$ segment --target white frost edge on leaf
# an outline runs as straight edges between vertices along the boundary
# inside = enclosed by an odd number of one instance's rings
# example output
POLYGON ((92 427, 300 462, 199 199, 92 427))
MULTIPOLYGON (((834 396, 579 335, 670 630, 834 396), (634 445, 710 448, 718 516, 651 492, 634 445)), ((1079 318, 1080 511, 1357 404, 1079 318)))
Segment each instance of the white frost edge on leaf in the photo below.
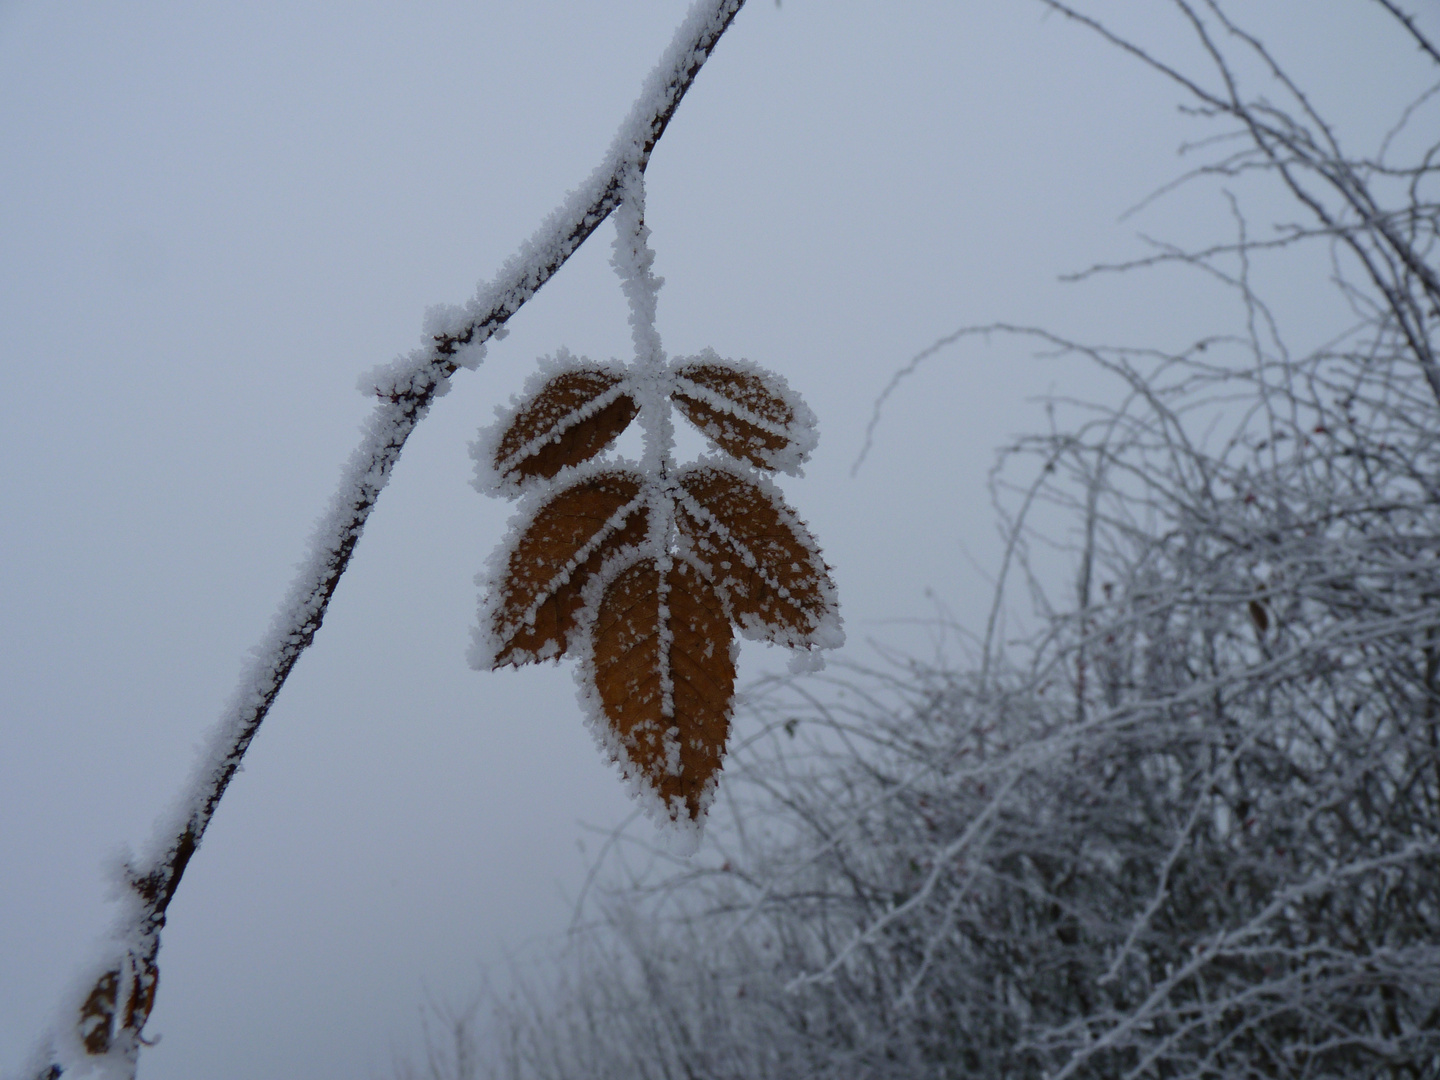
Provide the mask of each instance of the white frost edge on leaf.
MULTIPOLYGON (((563 469, 551 480, 542 485, 531 485, 507 523, 506 531, 475 580, 481 591, 477 625, 472 628, 472 642, 465 656, 469 665, 476 670, 491 670, 505 643, 493 630, 494 614, 503 603, 503 584, 508 579, 510 558, 540 511, 554 498, 574 487, 606 474, 625 473, 641 483, 639 493, 613 514, 597 532, 555 576, 549 586, 551 590, 568 581, 571 574, 611 535, 633 514, 647 505, 647 486, 631 462, 592 460, 563 469)), ((538 661, 560 658, 562 643, 555 642, 555 652, 542 655, 518 653, 538 661)), ((546 591, 527 611, 526 622, 532 622, 540 606, 551 593, 546 591)), ((589 593, 584 591, 587 606, 589 593)), ((622 550, 636 550, 633 546, 622 550)))
POLYGON ((540 487, 556 484, 559 478, 530 477, 518 478, 507 475, 507 471, 561 435, 572 426, 590 417, 622 395, 635 395, 629 384, 627 370, 615 361, 597 362, 582 356, 578 357, 562 347, 552 356, 540 357, 537 369, 527 379, 520 393, 512 396, 508 404, 495 407, 495 421, 479 429, 476 439, 469 444, 469 453, 475 464, 472 485, 479 493, 514 499, 540 487), (620 380, 617 384, 567 415, 563 421, 544 435, 536 438, 497 466, 495 460, 501 440, 517 416, 532 403, 550 381, 564 374, 592 371, 614 376, 620 380))
POLYGON ((787 663, 787 669, 789 673, 797 675, 812 674, 825 670, 826 662, 824 654, 817 649, 810 650, 794 650, 787 663))
POLYGON ((786 502, 782 491, 774 482, 756 470, 740 465, 727 456, 709 456, 698 459, 677 474, 676 498, 693 518, 728 542, 739 551, 746 566, 759 572, 764 583, 783 598, 790 594, 768 574, 748 547, 734 536, 682 486, 689 474, 709 469, 724 471, 758 489, 769 499, 779 518, 809 555, 811 569, 816 574, 823 608, 818 617, 809 612, 802 612, 810 626, 807 632, 797 635, 788 627, 772 627, 751 614, 738 618, 730 607, 729 588, 724 579, 711 580, 734 623, 744 638, 802 650, 837 649, 845 644, 845 634, 836 590, 817 544, 807 525, 786 502))
MULTIPOLYGON (((802 466, 810 457, 818 444, 818 422, 814 413, 782 375, 745 359, 735 360, 721 357, 710 347, 693 356, 676 357, 671 366, 675 388, 717 410, 787 440, 786 446, 774 450, 757 445, 756 451, 764 460, 767 468, 797 477, 803 476, 802 466), (680 368, 695 364, 704 364, 731 368, 756 378, 791 411, 791 421, 785 426, 755 414, 733 399, 680 375, 680 368)), ((709 439, 711 434, 695 425, 709 439)))

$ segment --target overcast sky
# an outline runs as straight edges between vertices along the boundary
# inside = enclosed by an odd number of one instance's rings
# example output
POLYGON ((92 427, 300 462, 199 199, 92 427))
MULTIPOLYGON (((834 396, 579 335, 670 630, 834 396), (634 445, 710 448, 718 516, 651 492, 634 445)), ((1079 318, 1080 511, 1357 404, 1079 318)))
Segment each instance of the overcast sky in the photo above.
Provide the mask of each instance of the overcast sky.
MULTIPOLYGON (((107 926, 105 868, 168 807, 281 596, 370 406, 354 387, 359 373, 417 345, 425 307, 467 298, 595 165, 687 7, 684 0, 168 3, 0 1, 0 920, 0 1071, 19 1066, 72 971, 107 926)), ((821 445, 806 477, 783 485, 833 564, 854 660, 872 660, 871 641, 925 650, 929 632, 904 622, 946 611, 971 627, 982 621, 999 550, 985 485, 994 447, 1045 419, 1032 397, 1049 389, 1106 396, 1104 380, 1002 342, 974 342, 939 355, 895 393, 859 476, 850 475, 875 398, 895 369, 938 336, 973 322, 1037 323, 1087 340, 1184 346, 1229 313, 1175 274, 1061 286, 1059 273, 1140 253, 1139 231, 1180 241, 1227 238, 1223 204, 1179 195, 1122 222, 1123 212, 1184 168, 1175 147, 1209 131, 1178 115, 1170 86, 1032 2, 750 0, 682 105, 649 168, 649 222, 663 286, 658 326, 672 355, 712 348, 780 370, 820 417, 821 445)), ((160 991, 140 1072, 146 1080, 379 1077, 414 1040, 423 992, 453 998, 564 931, 595 847, 632 806, 581 722, 570 665, 477 674, 463 662, 477 603, 474 576, 502 534, 511 507, 472 491, 467 444, 547 352, 628 358, 632 346, 604 227, 520 315, 479 372, 461 374, 408 444, 313 648, 297 666, 187 873, 162 938, 160 991)), ((1361 0, 1255 0, 1258 23, 1342 121, 1362 116, 1408 50, 1361 0)), ((1135 30, 1182 59, 1194 56, 1175 19, 1154 3, 1135 30)), ((747 643, 740 679, 783 666, 784 656, 747 643)))

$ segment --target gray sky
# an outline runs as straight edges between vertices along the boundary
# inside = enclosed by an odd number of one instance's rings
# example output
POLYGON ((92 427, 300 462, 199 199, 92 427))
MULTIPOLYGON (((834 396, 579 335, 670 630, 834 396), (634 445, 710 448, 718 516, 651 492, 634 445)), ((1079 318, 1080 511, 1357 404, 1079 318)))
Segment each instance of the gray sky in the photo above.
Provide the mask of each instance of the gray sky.
MULTIPOLYGON (((104 868, 168 806, 286 586, 370 406, 354 387, 357 374, 414 346, 428 304, 463 301, 595 165, 685 9, 683 0, 602 3, 193 3, 0 1, 0 441, 0 1070, 18 1066, 73 969, 108 924, 104 868)), ((682 104, 649 169, 649 217, 662 289, 659 328, 672 355, 714 349, 780 370, 820 417, 822 443, 806 478, 783 485, 833 564, 854 659, 871 659, 870 640, 926 650, 929 632, 898 622, 947 610, 972 627, 982 620, 999 551, 984 484, 996 445, 1044 421, 1030 397, 1049 388, 1106 395, 1094 373, 1030 359, 1024 347, 976 342, 938 357, 896 392, 859 478, 849 476, 875 397, 895 369, 938 336, 970 322, 1040 323, 1083 339, 1181 345, 1216 327, 1214 297, 1173 275, 1060 286, 1058 273, 1140 252, 1140 230, 1180 241, 1226 238, 1222 204, 1179 196, 1122 223, 1122 212, 1182 169, 1175 146, 1205 131, 1175 113, 1176 94, 1156 78, 1033 3, 751 0, 682 104)), ((631 343, 604 227, 519 316, 480 372, 462 374, 409 443, 313 649, 299 663, 185 877, 162 940, 160 992, 140 1073, 148 1079, 378 1076, 413 1039, 423 989, 454 997, 566 928, 591 847, 632 808, 581 722, 569 665, 479 675, 463 663, 477 601, 473 578, 502 534, 511 507, 472 491, 467 443, 549 351, 628 357, 631 343)), ((1342 121, 1388 89, 1386 56, 1408 55, 1357 0, 1246 4, 1342 121)), ((740 678, 783 666, 784 656, 747 643, 740 678)), ((1172 17, 1136 28, 1189 57, 1172 17)))

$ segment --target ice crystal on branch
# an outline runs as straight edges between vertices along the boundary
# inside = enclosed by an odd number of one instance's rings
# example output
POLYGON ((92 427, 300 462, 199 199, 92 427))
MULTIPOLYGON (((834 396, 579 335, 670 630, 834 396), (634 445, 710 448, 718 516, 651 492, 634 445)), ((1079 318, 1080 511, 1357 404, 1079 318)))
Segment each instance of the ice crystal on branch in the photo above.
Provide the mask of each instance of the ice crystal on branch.
POLYGON ((596 363, 564 353, 543 362, 523 397, 473 444, 479 490, 522 499, 509 536, 493 556, 470 660, 475 667, 495 668, 575 655, 580 663, 581 696, 597 738, 658 820, 679 826, 686 845, 696 841, 723 762, 734 696, 736 627, 745 636, 806 651, 839 646, 843 638, 833 583, 813 536, 762 471, 797 474, 817 442, 814 416, 780 376, 755 365, 723 359, 712 351, 667 362, 653 321, 659 280, 652 275, 640 171, 630 171, 617 217, 614 263, 629 301, 636 357, 628 367, 596 363), (673 406, 707 438, 719 455, 682 468, 673 459, 673 406), (645 445, 639 463, 600 460, 621 433, 638 419, 645 445))

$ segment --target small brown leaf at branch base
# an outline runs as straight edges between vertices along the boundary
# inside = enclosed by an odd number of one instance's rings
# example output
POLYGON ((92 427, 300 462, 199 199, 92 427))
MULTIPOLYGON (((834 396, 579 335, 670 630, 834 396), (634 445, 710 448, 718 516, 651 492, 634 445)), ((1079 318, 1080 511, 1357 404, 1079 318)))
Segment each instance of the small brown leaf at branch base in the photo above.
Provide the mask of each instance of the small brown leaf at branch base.
POLYGON ((699 818, 704 809, 705 795, 720 768, 728 735, 735 676, 731 652, 732 630, 721 601, 709 584, 690 566, 678 560, 665 576, 664 590, 657 561, 646 557, 621 572, 608 587, 600 603, 593 635, 595 683, 607 721, 622 753, 675 817, 699 818))
POLYGON ((616 469, 565 488, 541 506, 510 552, 503 581, 496 583, 497 595, 490 620, 493 648, 490 666, 513 665, 560 657, 566 650, 583 602, 583 586, 611 554, 645 539, 648 515, 637 501, 642 485, 639 476, 616 469), (628 505, 633 507, 618 523, 615 519, 628 505))
POLYGON ((516 415, 499 440, 492 465, 502 478, 513 483, 534 477, 553 478, 563 467, 577 465, 595 456, 621 434, 638 413, 638 406, 632 397, 622 392, 597 408, 594 402, 617 388, 623 380, 617 373, 600 370, 573 370, 554 376, 516 415))
POLYGON ((125 1027, 138 1034, 144 1027, 153 1008, 158 987, 158 968, 154 961, 146 957, 139 957, 135 963, 129 997, 125 1012, 125 1027))
POLYGON ((681 413, 716 445, 730 455, 766 469, 777 468, 780 455, 794 444, 795 411, 786 400, 779 385, 773 385, 763 374, 742 370, 717 360, 685 364, 676 369, 676 386, 672 393, 672 400, 681 413))
POLYGON ((113 1024, 116 1011, 120 977, 119 971, 104 972, 80 1008, 79 1029, 82 1043, 89 1054, 96 1055, 104 1054, 109 1050, 113 1036, 113 1024))
POLYGON ((791 647, 812 644, 821 625, 835 617, 834 589, 815 543, 793 512, 780 500, 735 473, 715 467, 703 466, 683 472, 679 483, 695 505, 681 504, 676 517, 681 530, 721 595, 728 601, 732 617, 743 627, 759 632, 766 640, 791 647))

